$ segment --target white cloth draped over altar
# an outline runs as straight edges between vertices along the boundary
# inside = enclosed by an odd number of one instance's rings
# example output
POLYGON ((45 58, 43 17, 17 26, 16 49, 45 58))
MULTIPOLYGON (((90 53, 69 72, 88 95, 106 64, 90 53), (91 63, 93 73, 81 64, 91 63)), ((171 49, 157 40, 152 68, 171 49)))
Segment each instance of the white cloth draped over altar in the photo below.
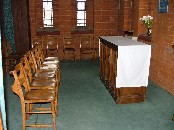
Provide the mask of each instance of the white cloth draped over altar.
POLYGON ((118 50, 117 69, 116 86, 117 88, 122 87, 134 87, 147 86, 148 84, 149 68, 150 64, 151 50, 151 45, 144 44, 144 43, 129 39, 124 37, 118 36, 101 36, 101 37, 109 42, 118 46, 118 50))

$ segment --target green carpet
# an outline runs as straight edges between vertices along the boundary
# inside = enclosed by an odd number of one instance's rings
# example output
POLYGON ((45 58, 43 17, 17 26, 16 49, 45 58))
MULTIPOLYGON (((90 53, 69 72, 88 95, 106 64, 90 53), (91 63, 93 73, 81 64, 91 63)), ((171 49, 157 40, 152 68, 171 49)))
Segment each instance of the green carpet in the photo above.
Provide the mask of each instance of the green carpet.
MULTIPOLYGON (((57 118, 57 129, 60 130, 174 130, 174 123, 171 119, 174 112, 174 97, 173 97, 153 83, 149 81, 149 85, 147 89, 147 100, 142 103, 124 104, 120 105, 116 104, 109 93, 105 88, 99 78, 99 61, 94 63, 88 60, 86 61, 79 61, 75 62, 71 61, 61 62, 60 66, 61 68, 61 84, 59 94, 59 114, 57 118)), ((20 102, 18 97, 11 92, 11 86, 13 82, 13 78, 5 75, 5 90, 7 118, 8 130, 21 130, 21 107, 20 102)), ((51 122, 51 116, 47 115, 38 118, 43 122, 51 122)), ((52 130, 47 128, 44 130, 52 130)), ((35 118, 32 115, 31 118, 35 118)), ((34 129, 37 130, 42 130, 40 129, 34 129)), ((27 130, 32 130, 28 128, 27 130)))

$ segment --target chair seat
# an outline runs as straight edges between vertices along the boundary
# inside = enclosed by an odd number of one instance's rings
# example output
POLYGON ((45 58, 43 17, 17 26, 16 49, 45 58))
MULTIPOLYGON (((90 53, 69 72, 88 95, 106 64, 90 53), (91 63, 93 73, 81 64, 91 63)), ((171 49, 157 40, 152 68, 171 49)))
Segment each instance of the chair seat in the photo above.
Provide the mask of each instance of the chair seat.
POLYGON ((58 64, 44 63, 46 64, 42 64, 38 70, 37 72, 54 72, 59 68, 58 64))
POLYGON ((92 48, 81 48, 80 51, 82 57, 82 54, 90 54, 94 51, 93 50, 92 48))
POLYGON ((54 63, 53 64, 49 63, 45 63, 41 65, 40 70, 40 71, 47 70, 47 72, 50 71, 55 71, 57 68, 58 66, 59 68, 58 64, 54 63))
POLYGON ((31 101, 32 102, 34 100, 38 100, 38 102, 41 102, 46 100, 51 101, 53 101, 55 98, 55 92, 52 90, 47 89, 45 90, 32 90, 28 92, 26 92, 24 99, 27 100, 31 101))
POLYGON ((37 69, 37 72, 33 75, 37 77, 40 76, 46 76, 50 77, 52 74, 54 76, 56 74, 57 68, 50 68, 46 66, 45 67, 41 67, 38 71, 37 69))
POLYGON ((80 48, 81 51, 92 51, 92 48, 80 48))
POLYGON ((42 79, 44 80, 36 80, 32 81, 30 85, 31 85, 30 88, 33 89, 55 89, 56 85, 56 82, 48 80, 42 79))
POLYGON ((46 61, 58 61, 59 63, 59 61, 58 57, 47 57, 43 60, 46 61))
POLYGON ((55 73, 37 73, 33 76, 36 77, 55 77, 55 73))
POLYGON ((50 48, 48 49, 46 50, 48 51, 57 51, 57 48, 50 48))
POLYGON ((73 51, 74 53, 75 49, 73 48, 64 48, 64 51, 73 51))
POLYGON ((99 51, 99 48, 93 48, 94 51, 99 51))
POLYGON ((41 64, 44 66, 54 66, 52 65, 56 66, 54 68, 59 64, 59 61, 45 61, 41 64))
POLYGON ((46 80, 50 80, 52 82, 57 82, 55 78, 56 77, 33 77, 34 82, 35 81, 38 81, 43 80, 41 81, 46 80))

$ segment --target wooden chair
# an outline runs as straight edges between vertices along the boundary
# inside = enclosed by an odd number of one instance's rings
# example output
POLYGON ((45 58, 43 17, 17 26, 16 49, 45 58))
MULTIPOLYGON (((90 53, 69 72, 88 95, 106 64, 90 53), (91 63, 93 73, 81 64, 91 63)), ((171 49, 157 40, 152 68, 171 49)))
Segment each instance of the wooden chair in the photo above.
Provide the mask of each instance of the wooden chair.
POLYGON ((57 64, 54 62, 47 62, 49 63, 42 62, 44 63, 40 66, 37 65, 35 59, 33 55, 32 57, 32 52, 28 51, 24 57, 26 64, 27 65, 28 65, 29 70, 28 77, 29 75, 30 79, 35 78, 33 79, 40 78, 48 78, 46 79, 50 78, 48 79, 53 78, 55 78, 55 80, 60 82, 60 69, 59 64, 57 64))
POLYGON ((93 39, 93 35, 87 34, 83 34, 85 35, 80 35, 80 58, 81 60, 85 58, 85 56, 89 55, 88 56, 87 58, 93 59, 92 58, 93 48, 92 47, 93 39))
POLYGON ((12 86, 12 91, 20 98, 22 109, 22 130, 26 130, 26 127, 40 127, 38 128, 45 127, 52 127, 56 130, 56 120, 55 103, 56 99, 55 101, 56 96, 54 90, 49 89, 39 90, 29 90, 29 85, 26 77, 24 72, 23 71, 21 63, 20 63, 16 65, 14 71, 13 70, 13 75, 15 80, 13 85, 12 86), (25 120, 29 119, 29 115, 31 115, 32 114, 52 114, 53 122, 53 124, 38 124, 36 120, 35 124, 27 124, 27 121, 25 120), (34 105, 37 104, 44 104, 46 103, 50 103, 50 107, 48 108, 41 108, 43 107, 35 108, 34 105), (25 89, 24 91, 22 88, 23 86, 25 89), (31 107, 32 106, 34 107, 31 107))
POLYGON ((52 57, 51 55, 51 57, 47 56, 46 57, 44 53, 43 46, 39 44, 33 48, 32 49, 30 53, 31 53, 34 59, 32 60, 35 60, 38 67, 38 68, 42 65, 40 64, 45 64, 43 65, 51 63, 51 64, 55 63, 53 64, 59 64, 59 59, 56 55, 56 57, 52 57))
POLYGON ((54 59, 52 56, 53 60, 49 59, 45 60, 41 58, 44 57, 40 55, 43 55, 38 53, 43 53, 40 50, 33 48, 35 52, 29 51, 26 54, 22 59, 21 57, 21 61, 23 65, 27 75, 29 78, 31 82, 32 89, 37 87, 34 86, 40 87, 38 86, 45 86, 41 88, 47 88, 52 87, 56 88, 56 93, 57 92, 60 85, 60 69, 59 62, 54 59), (39 59, 39 63, 38 61, 39 59), (34 82, 33 80, 34 78, 34 82), (43 83, 41 83, 42 81, 43 83), (43 81, 44 79, 44 82, 43 81))
POLYGON ((49 89, 54 90, 56 96, 55 101, 56 99, 55 105, 56 109, 55 107, 56 115, 58 115, 58 109, 57 111, 58 101, 58 92, 60 84, 60 73, 59 71, 61 70, 57 69, 57 71, 55 73, 56 76, 54 77, 47 77, 48 74, 49 76, 49 72, 45 72, 44 76, 36 77, 33 75, 32 74, 31 69, 29 65, 28 61, 24 55, 24 57, 20 59, 22 60, 20 62, 22 66, 21 66, 25 74, 28 79, 28 83, 30 84, 29 86, 29 90, 33 90, 40 89, 38 90, 45 89, 49 89))
POLYGON ((68 58, 72 58, 75 62, 76 60, 76 52, 74 47, 73 38, 71 37, 63 37, 64 48, 63 49, 64 56, 64 60, 68 58))
POLYGON ((2 45, 3 54, 3 58, 5 61, 5 68, 6 72, 8 72, 14 68, 14 67, 18 62, 21 56, 21 54, 18 54, 13 52, 9 42, 8 41, 4 41, 4 43, 2 45))
POLYGON ((32 48, 39 44, 42 44, 43 46, 43 37, 42 36, 38 36, 36 37, 32 37, 31 40, 31 46, 32 48))
POLYGON ((43 50, 44 55, 45 57, 46 53, 47 39, 45 35, 43 36, 36 36, 31 38, 31 44, 32 48, 33 48, 38 45, 41 45, 43 50))
POLYGON ((34 57, 37 57, 32 55, 32 52, 28 51, 24 56, 25 57, 21 58, 21 62, 24 67, 25 70, 31 82, 34 79, 40 79, 38 78, 45 79, 49 79, 51 82, 51 79, 54 79, 54 81, 59 82, 60 82, 60 68, 58 62, 46 62, 48 61, 40 63, 42 65, 37 65, 36 60, 37 59, 38 61, 38 58, 35 59, 34 57))
POLYGON ((51 57, 49 56, 53 57, 51 56, 58 57, 59 50, 57 49, 59 49, 58 46, 58 37, 54 36, 48 36, 47 39, 46 55, 46 57, 51 57))
POLYGON ((47 60, 45 61, 42 57, 40 53, 39 55, 39 51, 37 47, 36 45, 36 47, 32 49, 32 50, 28 55, 30 56, 27 56, 32 67, 32 69, 35 69, 32 71, 35 71, 35 76, 43 75, 43 77, 46 73, 47 77, 49 76, 54 77, 55 77, 57 68, 59 68, 59 62, 55 61, 47 60))
POLYGON ((38 67, 34 57, 31 53, 31 51, 28 51, 25 56, 24 59, 25 57, 25 59, 28 63, 30 67, 30 68, 32 74, 31 75, 35 77, 46 77, 44 76, 49 77, 55 77, 55 70, 51 73, 46 73, 44 72, 49 72, 49 70, 45 70, 43 71, 39 70, 39 67, 38 67))

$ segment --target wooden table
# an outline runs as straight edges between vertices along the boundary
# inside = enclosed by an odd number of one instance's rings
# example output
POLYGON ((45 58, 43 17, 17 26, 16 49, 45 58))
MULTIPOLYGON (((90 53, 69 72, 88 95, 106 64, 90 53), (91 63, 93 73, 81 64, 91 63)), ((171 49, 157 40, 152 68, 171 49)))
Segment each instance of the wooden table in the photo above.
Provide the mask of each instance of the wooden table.
POLYGON ((124 103, 143 102, 146 98, 146 91, 148 83, 149 68, 150 62, 151 50, 151 46, 140 42, 129 39, 124 37, 116 36, 101 36, 100 38, 99 36, 100 46, 100 78, 116 102, 120 104, 124 103))

